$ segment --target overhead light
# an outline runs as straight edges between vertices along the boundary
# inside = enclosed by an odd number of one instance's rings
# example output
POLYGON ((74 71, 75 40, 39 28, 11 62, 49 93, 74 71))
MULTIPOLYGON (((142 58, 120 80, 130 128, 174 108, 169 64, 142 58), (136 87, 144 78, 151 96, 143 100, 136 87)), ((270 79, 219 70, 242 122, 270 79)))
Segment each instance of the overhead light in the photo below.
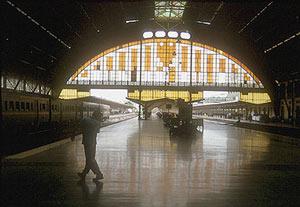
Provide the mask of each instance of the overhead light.
POLYGON ((180 35, 181 38, 184 39, 190 39, 191 37, 190 33, 186 32, 181 32, 180 35))
POLYGON ((211 23, 207 21, 202 21, 198 20, 200 21, 195 21, 200 24, 210 25, 211 23))
POLYGON ((156 31, 155 34, 156 37, 165 37, 166 35, 167 34, 163 31, 156 31))
POLYGON ((147 31, 143 33, 143 38, 152 38, 153 36, 153 32, 149 31, 147 31))
POLYGON ((130 23, 134 23, 140 21, 137 19, 132 19, 130 20, 126 20, 126 24, 130 23))
POLYGON ((173 38, 177 38, 178 37, 178 33, 175 31, 169 31, 168 33, 168 37, 173 38))

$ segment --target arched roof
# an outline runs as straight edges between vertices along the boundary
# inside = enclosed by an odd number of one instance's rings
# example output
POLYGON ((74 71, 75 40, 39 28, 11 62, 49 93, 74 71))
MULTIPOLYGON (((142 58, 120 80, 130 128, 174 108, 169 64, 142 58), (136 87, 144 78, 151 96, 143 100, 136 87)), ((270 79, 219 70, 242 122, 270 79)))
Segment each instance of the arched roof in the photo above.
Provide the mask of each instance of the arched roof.
MULTIPOLYGON (((61 88, 70 73, 99 52, 116 45, 135 40, 140 37, 144 29, 161 29, 162 25, 153 20, 155 6, 153 1, 120 2, 122 1, 102 2, 89 1, 85 2, 77 1, 72 4, 68 1, 30 1, 10 0, 1 2, 1 11, 3 18, 1 41, 3 48, 1 55, 3 72, 14 73, 48 83, 55 88, 61 88), (126 20, 134 18, 140 20, 135 23, 126 24, 126 20)), ((299 77, 299 64, 298 57, 300 45, 298 36, 299 32, 299 3, 295 1, 281 2, 258 1, 252 2, 226 2, 221 1, 211 2, 190 2, 186 4, 182 19, 171 26, 178 30, 188 30, 192 33, 194 40, 219 48, 237 58, 254 70, 264 83, 270 82, 270 87, 275 80, 285 80, 299 77), (197 23, 198 20, 211 22, 210 26, 197 23), (268 52, 264 52, 281 42, 281 44, 268 52), (297 37, 285 41, 294 35, 297 37)))
MULTIPOLYGON (((219 49, 197 42, 190 40, 183 39, 179 37, 171 38, 165 34, 164 38, 153 37, 131 42, 113 47, 101 52, 80 66, 68 79, 67 84, 85 84, 97 81, 96 85, 105 84, 102 82, 121 82, 120 84, 130 85, 135 83, 141 81, 147 85, 151 82, 156 85, 162 81, 179 86, 183 84, 186 85, 190 82, 194 85, 211 85, 215 86, 234 85, 239 87, 256 88, 265 88, 260 80, 251 69, 236 58, 229 54, 219 49), (135 76, 142 70, 140 77, 135 76)), ((180 35, 189 33, 181 31, 180 35)), ((179 32, 171 31, 178 36, 179 32)))

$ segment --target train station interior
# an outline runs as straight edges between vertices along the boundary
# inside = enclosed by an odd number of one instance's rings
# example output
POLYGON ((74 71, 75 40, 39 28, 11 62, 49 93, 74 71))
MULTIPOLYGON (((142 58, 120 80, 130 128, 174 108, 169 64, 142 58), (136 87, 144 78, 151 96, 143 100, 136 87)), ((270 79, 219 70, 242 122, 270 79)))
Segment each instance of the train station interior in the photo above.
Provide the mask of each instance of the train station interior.
POLYGON ((145 207, 240 206, 300 206, 300 40, 300 4, 297 0, 285 1, 187 1, 139 0, 127 1, 40 1, 2 0, 0 4, 1 10, 1 70, 0 109, 1 134, 0 155, 1 161, 0 206, 141 206, 145 207))

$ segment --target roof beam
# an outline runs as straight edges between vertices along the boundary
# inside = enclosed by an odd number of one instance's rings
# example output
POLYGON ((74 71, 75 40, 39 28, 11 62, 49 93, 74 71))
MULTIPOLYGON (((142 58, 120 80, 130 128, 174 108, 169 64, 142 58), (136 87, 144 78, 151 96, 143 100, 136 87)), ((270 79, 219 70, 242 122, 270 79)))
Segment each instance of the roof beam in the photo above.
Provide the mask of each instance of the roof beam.
POLYGON ((299 36, 300 35, 300 31, 295 34, 280 42, 265 50, 264 49, 264 53, 267 53, 276 48, 282 45, 295 38, 299 36))
POLYGON ((242 33, 250 24, 264 12, 268 7, 272 5, 273 1, 270 2, 270 3, 255 15, 242 29, 240 29, 238 33, 242 33))
POLYGON ((29 15, 24 11, 18 7, 13 3, 11 1, 7 0, 7 4, 8 4, 14 8, 20 13, 23 15, 33 23, 37 25, 38 27, 46 32, 60 43, 69 49, 71 49, 71 46, 70 46, 54 34, 38 22, 29 15))

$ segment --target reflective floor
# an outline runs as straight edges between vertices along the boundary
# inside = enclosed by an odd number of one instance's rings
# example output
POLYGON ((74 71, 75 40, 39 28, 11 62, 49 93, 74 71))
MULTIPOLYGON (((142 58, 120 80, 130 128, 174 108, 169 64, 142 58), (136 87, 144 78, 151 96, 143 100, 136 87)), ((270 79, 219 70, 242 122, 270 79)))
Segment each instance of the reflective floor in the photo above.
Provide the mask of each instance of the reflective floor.
POLYGON ((271 134, 263 133, 222 124, 206 121, 204 133, 189 137, 170 137, 167 129, 159 118, 140 122, 136 118, 103 128, 98 136, 97 160, 105 178, 102 182, 96 184, 92 182, 93 174, 89 174, 85 184, 79 182, 76 174, 84 167, 84 154, 80 139, 75 141, 39 154, 19 160, 11 160, 5 161, 2 171, 1 192, 1 206, 173 206, 296 206, 300 206, 300 148, 297 146, 273 140, 271 134))

